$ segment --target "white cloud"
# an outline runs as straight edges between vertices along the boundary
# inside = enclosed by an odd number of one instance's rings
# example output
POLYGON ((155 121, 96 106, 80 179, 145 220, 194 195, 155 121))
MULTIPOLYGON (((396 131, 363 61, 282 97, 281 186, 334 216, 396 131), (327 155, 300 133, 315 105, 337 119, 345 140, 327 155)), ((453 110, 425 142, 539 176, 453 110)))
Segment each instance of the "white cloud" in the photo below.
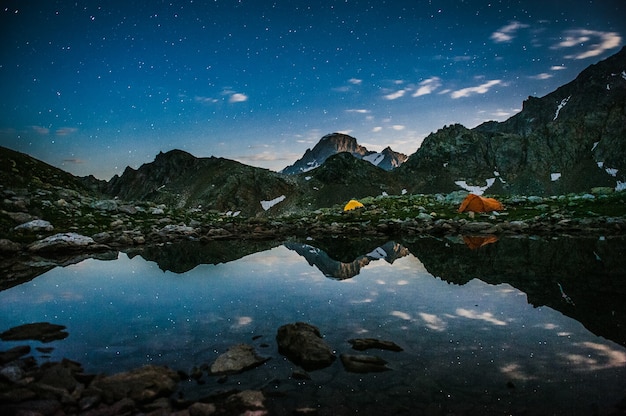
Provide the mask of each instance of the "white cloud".
POLYGON ((69 127, 63 127, 56 130, 55 133, 56 136, 66 136, 70 134, 74 133, 79 130, 77 128, 69 127))
POLYGON ((197 102, 205 104, 217 103, 219 100, 215 98, 212 97, 196 96, 195 95, 194 100, 197 102))
POLYGON ((370 110, 364 109, 349 109, 344 111, 348 112, 346 113, 351 113, 366 114, 370 113, 370 110))
POLYGON ((529 76, 530 79, 541 80, 545 80, 553 77, 553 75, 548 73, 540 73, 540 74, 529 76))
POLYGON ((36 133, 41 135, 45 135, 49 134, 50 130, 48 128, 40 126, 36 126, 34 125, 30 127, 36 132, 36 133))
POLYGON ((496 43, 500 43, 509 42, 514 38, 516 32, 520 29, 529 27, 529 25, 521 23, 517 21, 512 21, 507 25, 503 26, 491 35, 491 39, 496 43))
POLYGON ((383 96, 385 97, 382 97, 387 100, 394 100, 402 97, 405 95, 406 91, 405 89, 402 89, 383 96))
POLYGON ((555 65, 550 67, 550 70, 554 71, 565 70, 567 67, 563 65, 555 65))
POLYGON ((411 97, 417 97, 433 93, 434 91, 442 85, 440 78, 435 76, 427 79, 419 83, 419 87, 411 97))
POLYGON ((578 60, 593 57, 600 55, 606 51, 620 46, 621 42, 621 38, 619 34, 615 32, 604 32, 585 29, 577 29, 564 32, 564 36, 562 41, 552 46, 551 49, 555 50, 560 49, 576 47, 580 46, 584 48, 582 52, 566 55, 565 58, 578 60))
POLYGON ((348 80, 349 83, 355 85, 360 85, 362 83, 362 79, 352 78, 348 80))
POLYGON ((480 85, 472 87, 469 87, 454 91, 450 94, 453 99, 468 97, 475 94, 484 94, 488 92, 494 86, 502 84, 502 80, 490 80, 480 85))
POLYGON ((393 125, 392 128, 393 130, 400 131, 405 129, 405 126, 403 125, 393 125))
POLYGON ((235 93, 231 95, 229 99, 229 102, 232 103, 244 102, 248 100, 248 96, 244 94, 240 93, 235 93))
POLYGON ((380 126, 377 126, 373 128, 372 131, 372 132, 376 133, 381 131, 384 129, 380 126))

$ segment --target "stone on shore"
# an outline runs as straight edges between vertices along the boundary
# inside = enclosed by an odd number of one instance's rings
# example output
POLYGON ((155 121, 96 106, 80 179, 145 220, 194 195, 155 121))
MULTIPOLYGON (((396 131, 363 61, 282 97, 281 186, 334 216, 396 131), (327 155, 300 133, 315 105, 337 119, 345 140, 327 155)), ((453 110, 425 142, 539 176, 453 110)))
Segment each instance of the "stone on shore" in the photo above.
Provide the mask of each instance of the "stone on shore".
POLYGON ((48 221, 39 219, 35 219, 19 225, 13 228, 16 231, 37 232, 46 231, 48 232, 54 229, 53 225, 48 221))
POLYGON ((56 251, 70 251, 81 250, 94 251, 108 249, 108 247, 97 243, 90 237, 75 233, 69 232, 67 233, 61 233, 52 235, 41 240, 36 241, 28 246, 29 251, 35 252, 56 251))
POLYGON ((154 400, 159 397, 167 397, 175 391, 179 378, 178 374, 170 368, 151 365, 146 366, 133 370, 108 376, 97 378, 93 381, 90 387, 100 394, 103 400, 107 403, 111 404, 123 399, 128 398, 138 403, 143 403, 154 400))
POLYGON ((318 328, 307 323, 301 322, 289 324, 281 326, 278 330, 276 338, 279 348, 279 352, 284 355, 296 364, 300 365, 307 371, 324 368, 332 364, 336 358, 332 350, 323 340, 320 332, 318 328))
POLYGON ((399 346, 393 342, 371 338, 362 338, 360 339, 351 339, 348 341, 352 346, 352 348, 356 350, 361 351, 369 349, 380 349, 394 351, 399 352, 404 350, 399 346))

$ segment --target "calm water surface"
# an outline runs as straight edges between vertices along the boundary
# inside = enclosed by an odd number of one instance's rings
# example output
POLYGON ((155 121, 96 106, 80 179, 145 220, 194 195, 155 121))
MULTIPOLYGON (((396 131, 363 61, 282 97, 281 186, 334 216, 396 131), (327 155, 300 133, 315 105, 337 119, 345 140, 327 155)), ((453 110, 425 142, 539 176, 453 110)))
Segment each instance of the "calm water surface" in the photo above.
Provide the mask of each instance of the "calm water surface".
MULTIPOLYGON (((583 299, 587 289, 548 268, 541 279, 533 268, 521 269, 517 264, 494 268, 495 259, 504 255, 504 240, 472 251, 459 241, 438 241, 404 245, 391 242, 374 246, 358 255, 334 255, 315 246, 315 242, 287 243, 222 264, 199 264, 182 274, 162 270, 156 262, 122 253, 113 261, 87 260, 71 266, 54 269, 30 281, 0 292, 0 331, 22 324, 44 321, 67 326, 70 337, 47 344, 29 342, 33 347, 55 347, 51 354, 37 355, 40 360, 68 358, 81 362, 87 371, 114 373, 147 364, 160 364, 188 372, 194 367, 209 363, 235 343, 253 344, 259 354, 272 358, 261 367, 221 380, 205 375, 201 383, 182 382, 182 393, 191 398, 234 388, 264 389, 277 415, 298 407, 321 408, 321 414, 431 411, 440 410, 471 414, 587 414, 607 412, 626 397, 626 353, 621 332, 624 322, 610 322, 610 316, 623 316, 623 311, 608 311, 598 306, 599 317, 579 318, 580 311, 588 310, 598 299, 583 299), (370 337, 393 341, 405 349, 401 352, 370 350, 363 353, 387 359, 392 370, 384 373, 356 374, 346 372, 339 360, 328 368, 311 372, 311 380, 295 380, 290 376, 296 367, 278 353, 275 338, 279 325, 303 320, 317 326, 336 353, 359 353, 351 349, 348 339, 370 337), (455 262, 472 264, 474 275, 484 273, 483 280, 462 269, 454 279, 455 262), (421 246, 441 245, 438 254, 419 255, 421 246), (548 295, 541 306, 528 299, 548 295), (528 294, 518 289, 528 282, 528 294)), ((608 279, 603 285, 621 274, 620 264, 592 279, 608 279)), ((590 258, 599 260, 603 240, 592 242, 590 258)), ((0 342, 2 350, 28 342, 0 342)))

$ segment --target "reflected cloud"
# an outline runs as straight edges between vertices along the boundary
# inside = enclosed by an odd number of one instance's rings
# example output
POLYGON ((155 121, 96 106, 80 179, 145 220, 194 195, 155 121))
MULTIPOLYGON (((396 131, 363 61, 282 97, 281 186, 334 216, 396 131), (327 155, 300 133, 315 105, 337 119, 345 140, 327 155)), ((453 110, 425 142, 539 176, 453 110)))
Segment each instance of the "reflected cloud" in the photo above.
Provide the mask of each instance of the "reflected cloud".
POLYGON ((626 366, 626 353, 612 348, 608 345, 587 341, 589 342, 577 343, 573 345, 589 350, 579 354, 566 354, 565 357, 571 364, 578 366, 580 370, 593 371, 622 367, 626 366))
POLYGON ((524 381, 532 380, 538 378, 529 375, 523 372, 520 365, 516 363, 510 363, 500 368, 500 371, 505 374, 510 378, 515 380, 524 381))
POLYGON ((445 331, 446 327, 447 327, 446 322, 434 314, 430 314, 422 312, 418 314, 422 320, 426 323, 426 326, 430 329, 441 332, 445 331))
POLYGON ((398 311, 392 311, 391 314, 392 316, 397 317, 404 320, 408 320, 408 321, 412 320, 412 317, 408 314, 404 312, 398 311))
POLYGON ((458 308, 456 311, 457 315, 463 317, 470 319, 481 320, 495 325, 502 326, 507 325, 507 323, 494 317, 492 313, 488 312, 479 313, 479 312, 462 308, 458 308))
POLYGON ((253 322, 253 318, 248 316, 243 316, 236 318, 236 323, 231 327, 236 328, 240 328, 249 325, 253 322))

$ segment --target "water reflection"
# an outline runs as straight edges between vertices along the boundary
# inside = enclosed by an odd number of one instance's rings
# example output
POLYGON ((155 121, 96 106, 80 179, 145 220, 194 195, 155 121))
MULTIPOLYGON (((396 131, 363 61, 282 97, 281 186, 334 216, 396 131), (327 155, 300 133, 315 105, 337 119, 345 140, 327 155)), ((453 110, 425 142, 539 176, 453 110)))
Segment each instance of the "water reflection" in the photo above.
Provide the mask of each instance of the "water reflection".
MULTIPOLYGON (((112 261, 92 259, 50 271, 33 280, 0 292, 0 331, 25 323, 46 321, 67 326, 70 337, 52 343, 51 360, 66 357, 79 361, 90 371, 119 371, 148 363, 163 364, 186 371, 212 361, 234 344, 247 342, 272 359, 259 368, 221 381, 205 376, 202 386, 192 382, 184 386, 185 395, 201 397, 214 390, 262 388, 281 398, 273 404, 278 410, 310 406, 353 413, 366 408, 379 413, 451 412, 473 414, 533 412, 532 402, 545 404, 558 414, 588 414, 607 410, 623 398, 626 375, 625 311, 621 303, 626 291, 625 239, 563 238, 553 240, 506 238, 470 249, 462 237, 438 239, 429 237, 395 242, 360 239, 309 240, 259 246, 234 245, 167 245, 122 253, 112 261), (349 338, 368 337, 390 340, 404 348, 403 352, 376 351, 394 371, 363 375, 348 374, 339 364, 311 373, 311 381, 292 380, 293 365, 277 353, 274 338, 279 325, 302 320, 318 326, 337 353, 350 353, 349 338)), ((16 342, 1 342, 0 350, 11 348, 16 342)))

